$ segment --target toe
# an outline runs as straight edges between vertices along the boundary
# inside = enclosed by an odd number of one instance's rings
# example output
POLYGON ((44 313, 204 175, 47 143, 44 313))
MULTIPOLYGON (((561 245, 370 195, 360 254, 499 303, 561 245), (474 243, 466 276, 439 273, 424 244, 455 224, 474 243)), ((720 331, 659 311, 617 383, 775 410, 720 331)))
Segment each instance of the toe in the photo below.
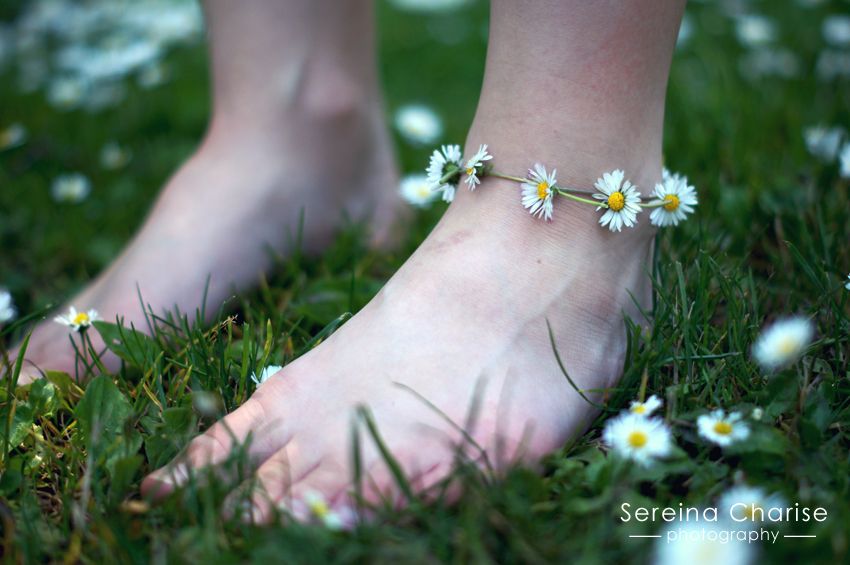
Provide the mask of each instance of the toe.
POLYGON ((279 429, 278 422, 268 419, 262 403, 255 398, 251 398, 241 407, 213 426, 208 431, 194 439, 182 454, 164 467, 150 474, 142 483, 142 494, 159 499, 185 483, 201 469, 219 467, 233 456, 240 455, 239 447, 246 446, 245 452, 251 465, 259 463, 286 443, 286 439, 279 429), (250 442, 245 445, 250 435, 250 442))
POLYGON ((293 468, 290 482, 282 481, 279 469, 275 469, 268 462, 258 471, 258 482, 263 485, 261 491, 255 493, 252 500, 252 506, 263 521, 267 521, 281 511, 284 516, 303 522, 318 523, 335 529, 353 527, 355 515, 350 494, 351 481, 348 468, 332 458, 326 459, 299 469, 293 468))

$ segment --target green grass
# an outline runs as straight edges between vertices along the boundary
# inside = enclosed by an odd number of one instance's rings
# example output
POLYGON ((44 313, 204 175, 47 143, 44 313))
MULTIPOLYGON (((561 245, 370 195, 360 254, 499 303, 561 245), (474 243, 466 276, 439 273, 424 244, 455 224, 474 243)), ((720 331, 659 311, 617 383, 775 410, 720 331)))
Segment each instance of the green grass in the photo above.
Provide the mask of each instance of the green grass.
MULTIPOLYGON (((0 386, 0 517, 4 559, 32 561, 352 561, 647 562, 652 540, 628 539, 627 534, 651 534, 658 525, 619 522, 621 502, 647 506, 709 505, 738 478, 782 494, 789 501, 828 508, 827 522, 793 525, 794 532, 818 537, 761 545, 765 561, 846 562, 850 557, 850 348, 850 293, 842 286, 850 266, 849 183, 805 151, 801 130, 816 123, 850 125, 850 90, 847 80, 825 83, 813 76, 823 15, 847 10, 842 1, 807 9, 790 2, 752 2, 779 23, 779 43, 799 54, 803 70, 799 78, 745 80, 738 71, 739 47, 730 20, 709 2, 689 6, 695 34, 675 55, 668 98, 665 146, 669 168, 686 172, 700 191, 700 207, 694 219, 659 236, 655 326, 649 333, 630 332, 630 349, 620 387, 604 400, 609 412, 621 409, 642 390, 665 398, 664 417, 674 426, 679 455, 646 471, 625 470, 599 448, 602 416, 585 435, 546 459, 544 474, 519 468, 498 479, 461 465, 455 477, 465 492, 456 504, 412 502, 405 510, 377 509, 376 519, 346 534, 311 526, 254 527, 220 516, 225 484, 194 485, 157 507, 139 504, 139 481, 215 420, 192 408, 202 391, 216 395, 223 413, 241 405, 253 390, 248 375, 266 363, 284 364, 310 348, 346 314, 362 307, 430 230, 444 206, 417 215, 399 252, 381 255, 366 250, 355 226, 319 258, 294 257, 279 262, 263 286, 228 303, 215 325, 195 325, 193 316, 164 323, 152 338, 122 329, 124 368, 116 375, 74 381, 58 372, 28 388, 14 390, 10 379, 0 386), (751 344, 765 322, 795 312, 814 318, 818 337, 801 362, 770 377, 750 360, 751 344), (765 410, 749 442, 721 451, 696 437, 695 417, 713 407, 748 411, 757 405, 765 410)), ((189 154, 204 128, 208 105, 204 48, 182 48, 168 58, 177 78, 153 92, 133 91, 123 105, 100 114, 54 111, 39 94, 19 95, 10 74, 0 75, 0 126, 18 120, 31 130, 28 144, 0 155, 0 285, 10 289, 22 314, 42 313, 101 270, 129 238, 167 175, 189 154), (93 181, 93 194, 80 205, 56 205, 48 195, 51 178, 68 170, 84 171, 93 181), (133 150, 134 158, 126 169, 110 173, 98 167, 99 148, 113 138, 133 150)), ((472 118, 483 69, 487 7, 479 2, 453 16, 415 16, 380 5, 382 67, 389 109, 417 100, 433 106, 447 121, 446 141, 461 142, 472 118), (429 32, 457 22, 463 20, 461 41, 450 46, 435 42, 429 32)), ((405 171, 421 170, 430 151, 397 143, 405 171)), ((7 346, 25 334, 26 327, 14 324, 0 333, 7 346)), ((361 426, 360 442, 372 441, 367 427, 361 426)), ((101 324, 98 330, 115 333, 118 327, 101 324)))

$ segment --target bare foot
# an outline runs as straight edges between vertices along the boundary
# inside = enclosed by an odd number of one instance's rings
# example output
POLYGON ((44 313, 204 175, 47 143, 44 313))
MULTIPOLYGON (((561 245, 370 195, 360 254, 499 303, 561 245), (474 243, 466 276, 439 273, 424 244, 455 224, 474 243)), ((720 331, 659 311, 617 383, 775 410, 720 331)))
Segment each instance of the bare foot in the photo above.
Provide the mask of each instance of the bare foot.
MULTIPOLYGON (((112 265, 59 310, 63 314, 70 304, 81 310, 96 309, 104 320, 114 322, 116 315, 145 332, 147 327, 137 291, 158 316, 175 307, 191 315, 199 306, 209 276, 208 311, 215 312, 229 294, 254 284, 270 265, 270 249, 285 255, 295 242, 301 213, 305 213, 302 235, 305 252, 316 252, 329 243, 346 217, 355 220, 370 220, 375 244, 384 243, 398 208, 394 162, 378 101, 348 84, 337 83, 303 95, 307 102, 261 124, 217 116, 200 148, 169 181, 139 232, 112 265)), ((69 329, 52 321, 52 315, 35 329, 28 348, 21 384, 38 377, 43 370, 60 370, 75 375, 75 352, 68 339, 69 329)), ((119 361, 110 354, 104 358, 109 369, 116 369, 119 361)), ((89 332, 98 350, 103 346, 96 332, 89 332)))
MULTIPOLYGON (((480 417, 470 433, 497 467, 514 459, 533 460, 558 447, 586 425, 594 409, 573 390, 557 365, 546 326, 549 321, 564 365, 580 388, 597 389, 611 386, 620 376, 625 350, 624 314, 641 321, 635 299, 646 309, 651 289, 647 274, 652 232, 645 217, 638 228, 618 235, 600 227, 595 209, 566 201, 557 202, 552 224, 532 217, 521 207, 519 184, 489 178, 473 193, 462 191, 428 239, 367 306, 323 344, 277 373, 244 405, 192 442, 184 456, 149 476, 141 487, 146 494, 163 495, 184 482, 193 470, 225 461, 236 442, 252 434, 249 451, 259 485, 253 496, 252 516, 261 521, 274 516, 274 508, 315 490, 337 507, 348 506, 352 475, 349 444, 354 413, 359 404, 369 407, 385 442, 419 489, 445 477, 452 465, 454 449, 463 437, 419 395, 457 423, 463 425, 480 384, 480 417)), ((393 491, 393 479, 377 450, 371 444, 364 449, 363 464, 373 486, 367 497, 393 491)), ((660 164, 649 161, 631 179, 647 186, 660 177, 660 164)), ((602 170, 562 179, 573 186, 588 186, 602 170)), ((490 145, 497 158, 506 147, 490 145)))

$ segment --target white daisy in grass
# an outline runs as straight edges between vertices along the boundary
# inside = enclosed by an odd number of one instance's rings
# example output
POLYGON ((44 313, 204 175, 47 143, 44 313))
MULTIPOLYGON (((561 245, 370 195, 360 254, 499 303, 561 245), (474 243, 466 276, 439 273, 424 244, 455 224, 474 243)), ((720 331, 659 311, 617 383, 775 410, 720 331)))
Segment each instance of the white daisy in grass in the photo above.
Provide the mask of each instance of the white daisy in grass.
POLYGON ((671 450, 671 432, 661 419, 650 419, 638 414, 624 413, 608 421, 603 432, 603 440, 616 454, 642 465, 648 466, 657 458, 666 456, 671 450))
POLYGON ((707 440, 724 447, 745 439, 749 436, 750 431, 739 412, 734 412, 727 414, 721 409, 717 409, 707 415, 702 415, 697 418, 697 426, 699 435, 707 440))
POLYGON ((78 203, 86 199, 90 193, 91 189, 91 184, 88 178, 84 175, 80 173, 69 173, 58 176, 54 179, 51 185, 51 195, 56 202, 65 203, 78 203))
POLYGON ((74 331, 83 331, 89 328, 93 322, 100 320, 97 310, 92 309, 78 312, 74 306, 70 306, 67 315, 61 315, 54 318, 55 322, 69 327, 74 331))
POLYGON ((391 0, 391 3, 398 9, 412 12, 429 13, 449 12, 465 6, 471 3, 471 0, 391 0))
POLYGON ((222 404, 219 396, 212 392, 199 390, 192 393, 192 403, 195 410, 203 417, 213 417, 219 414, 222 407, 222 404))
POLYGON ((824 81, 832 81, 839 78, 845 78, 850 76, 850 51, 844 50, 839 50, 825 49, 819 55, 816 64, 815 70, 818 78, 824 81))
POLYGON ((103 168, 109 170, 115 170, 124 167, 131 160, 132 154, 129 150, 123 147, 114 141, 110 141, 103 146, 100 153, 100 163, 103 168))
POLYGON ((606 209, 599 221, 603 227, 607 226, 612 232, 620 232, 623 226, 632 227, 637 223, 637 215, 640 211, 641 198, 634 185, 628 180, 624 180, 624 172, 620 170, 615 170, 609 173, 604 173, 602 177, 598 179, 594 185, 600 192, 593 195, 596 199, 601 200, 604 204, 597 207, 597 211, 606 209))
POLYGON ((850 178, 850 142, 846 142, 842 147, 838 156, 840 168, 840 175, 845 178, 850 178))
POLYGON ((850 46, 850 16, 840 15, 832 15, 823 20, 822 27, 822 35, 827 42, 835 46, 840 47, 850 46))
POLYGON ((784 499, 776 494, 768 494, 763 488, 740 485, 727 490, 720 498, 718 502, 718 508, 721 514, 735 522, 744 525, 756 526, 760 522, 770 521, 770 517, 775 517, 782 514, 786 505, 784 499))
POLYGON ((169 79, 170 75, 168 68, 163 65, 160 61, 154 61, 141 68, 136 79, 138 85, 144 89, 149 90, 157 87, 163 84, 169 79))
POLYGON ((7 290, 0 290, 0 324, 10 321, 16 317, 17 313, 16 309, 13 303, 12 296, 7 290))
POLYGON ((10 149, 22 145, 26 141, 28 133, 25 127, 19 123, 13 123, 6 128, 0 131, 0 150, 10 149))
POLYGON ((681 21, 676 43, 676 47, 679 48, 684 47, 689 41, 693 33, 693 23, 690 16, 688 14, 684 14, 681 21))
POLYGON ((403 199, 412 205, 417 207, 424 208, 428 207, 432 201, 436 198, 437 194, 433 189, 426 174, 412 174, 404 177, 401 181, 399 187, 399 191, 403 199))
POLYGON ((764 16, 753 14, 737 16, 735 30, 739 40, 744 46, 753 47, 766 44, 775 40, 777 35, 776 27, 773 21, 764 16))
POLYGON ((632 401, 630 405, 629 410, 631 413, 647 417, 651 415, 656 410, 661 407, 662 401, 655 395, 651 395, 645 402, 636 401, 632 401))
POLYGON ((753 354, 757 362, 765 369, 772 370, 780 368, 798 360, 809 346, 814 336, 814 326, 810 319, 800 316, 778 320, 761 332, 753 347, 753 354))
POLYGON ((394 120, 396 128, 403 137, 414 144, 426 145, 434 142, 442 135, 443 129, 442 123, 438 115, 429 107, 417 104, 402 106, 396 111, 394 120))
POLYGON ((694 186, 688 184, 687 178, 681 174, 668 174, 661 182, 655 185, 655 197, 665 204, 653 209, 650 215, 650 220, 652 224, 660 227, 675 226, 689 214, 693 213, 694 207, 697 203, 697 198, 694 186))
POLYGON ((830 162, 835 159, 839 150, 844 131, 841 127, 828 127, 819 125, 806 128, 803 133, 806 146, 809 152, 815 156, 826 162, 830 162))
POLYGON ((68 110, 77 107, 81 102, 86 94, 88 86, 83 80, 77 77, 59 77, 52 80, 48 86, 47 93, 48 102, 53 106, 63 110, 68 110))
POLYGON ((529 169, 529 177, 521 185, 522 204, 533 216, 542 217, 547 221, 551 221, 553 208, 552 200, 555 193, 553 187, 556 183, 556 169, 553 169, 550 174, 542 164, 536 163, 532 169, 529 169))
POLYGON ((464 181, 470 190, 474 190, 477 185, 481 183, 479 176, 482 172, 485 165, 485 161, 491 160, 493 156, 488 153, 486 144, 482 144, 479 148, 475 155, 466 162, 465 170, 466 177, 464 181))
POLYGON ((336 510, 331 508, 331 506, 320 492, 312 490, 306 490, 300 499, 293 501, 294 509, 293 514, 299 519, 312 521, 323 525, 329 529, 336 530, 352 527, 355 521, 355 513, 346 507, 342 507, 336 510))
POLYGON ((677 521, 672 523, 661 533, 661 537, 655 541, 653 565, 679 565, 683 564, 694 565, 748 565, 755 562, 756 552, 752 544, 732 538, 724 539, 727 534, 726 522, 715 524, 699 523, 695 524, 684 521, 677 521))
POLYGON ((442 191, 442 199, 446 202, 452 202, 454 198, 457 184, 462 166, 462 153, 459 145, 443 145, 440 150, 434 150, 430 159, 429 165, 427 169, 427 178, 433 190, 438 190, 442 191), (448 180, 444 180, 445 176, 454 171, 457 171, 457 175, 448 180))
POLYGON ((270 377, 284 368, 282 366, 274 365, 269 365, 262 370, 259 376, 255 373, 252 372, 251 379, 255 384, 258 387, 265 383, 270 377))
POLYGON ((845 288, 848 290, 850 290, 850 275, 849 273, 847 277, 848 281, 845 284, 845 288))

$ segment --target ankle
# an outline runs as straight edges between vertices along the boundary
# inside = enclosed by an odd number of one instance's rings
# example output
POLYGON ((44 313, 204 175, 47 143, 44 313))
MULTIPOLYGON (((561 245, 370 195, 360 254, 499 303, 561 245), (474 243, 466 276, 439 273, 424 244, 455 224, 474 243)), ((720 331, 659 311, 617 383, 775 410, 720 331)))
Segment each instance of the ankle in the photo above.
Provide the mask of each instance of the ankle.
MULTIPOLYGON (((468 138, 464 154, 467 158, 475 153, 481 143, 486 143, 493 158, 489 163, 495 172, 527 179, 529 170, 536 163, 543 163, 549 172, 557 168, 557 182, 559 186, 597 192, 593 184, 605 173, 620 168, 646 200, 662 177, 660 151, 653 150, 653 143, 637 144, 622 152, 613 150, 597 140, 589 140, 584 144, 567 134, 549 143, 542 143, 542 136, 530 141, 531 149, 514 139, 505 139, 504 131, 523 131, 517 127, 485 125, 473 125, 468 138)), ((561 245, 568 240, 572 245, 583 244, 589 248, 608 247, 613 243, 625 250, 645 249, 656 231, 650 223, 648 209, 638 213, 635 227, 624 227, 622 232, 614 233, 599 224, 603 212, 593 205, 574 201, 562 196, 554 198, 552 222, 533 216, 521 205, 521 183, 485 176, 485 183, 471 195, 462 182, 459 186, 457 200, 458 211, 467 210, 470 215, 491 217, 491 221, 503 222, 513 230, 529 230, 538 241, 561 245)), ((591 195, 578 195, 591 200, 591 195)))
POLYGON ((301 135, 309 130, 319 134, 344 131, 360 127, 367 119, 381 110, 376 79, 370 77, 373 73, 358 76, 349 69, 340 68, 337 64, 318 61, 304 61, 270 79, 268 88, 260 91, 244 93, 232 101, 230 97, 215 101, 208 136, 214 138, 222 137, 297 133, 301 135))

